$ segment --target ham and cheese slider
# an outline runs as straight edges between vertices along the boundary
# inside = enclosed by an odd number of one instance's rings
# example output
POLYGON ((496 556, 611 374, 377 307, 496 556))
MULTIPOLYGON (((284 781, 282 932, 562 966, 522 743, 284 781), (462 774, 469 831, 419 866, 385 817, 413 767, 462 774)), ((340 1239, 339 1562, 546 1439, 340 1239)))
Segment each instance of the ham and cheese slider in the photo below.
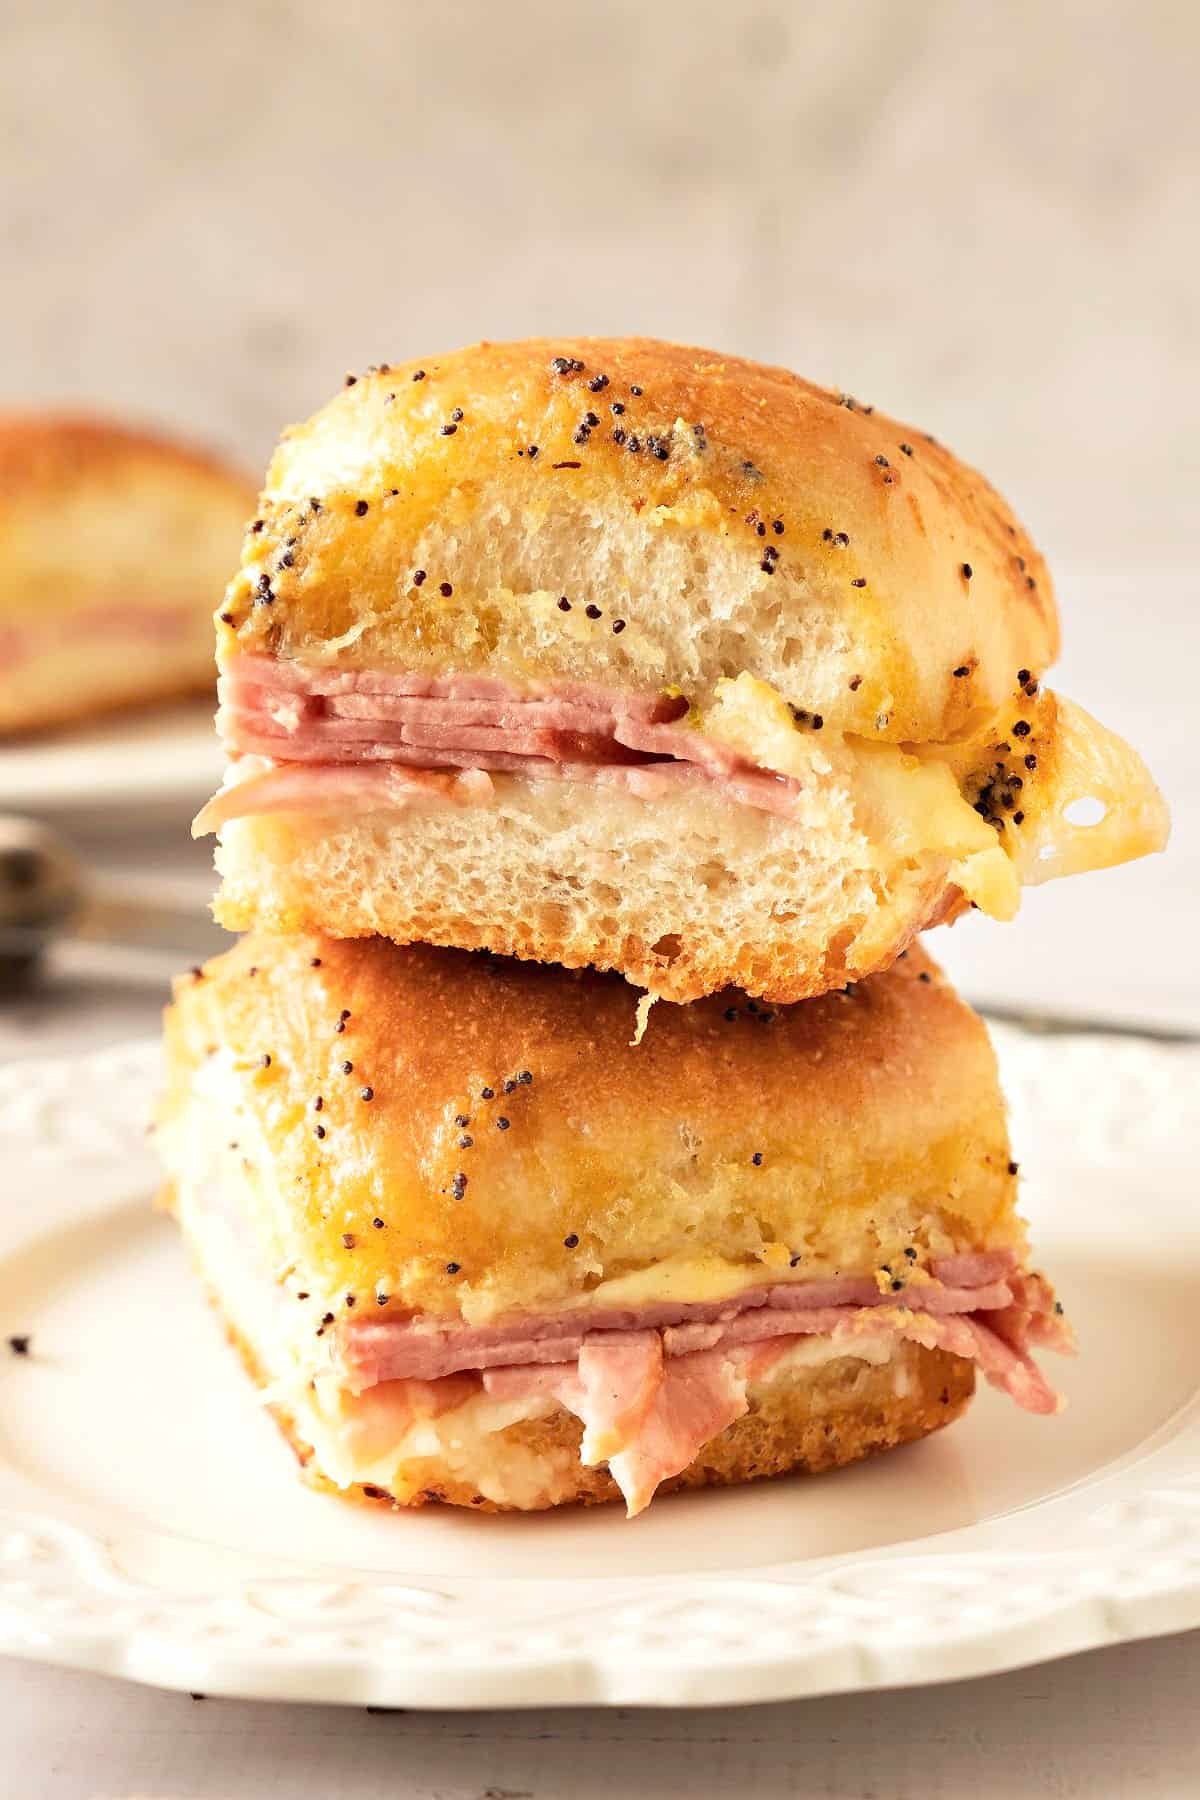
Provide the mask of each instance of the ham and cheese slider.
POLYGON ((1048 1284, 1030 1269, 993 1055, 983 1026, 915 948, 886 973, 799 1006, 770 1007, 733 989, 686 1007, 656 1007, 635 1049, 633 996, 620 978, 425 946, 258 934, 178 983, 166 1025, 168 1080, 157 1123, 172 1207, 233 1338, 316 1481, 380 1501, 528 1510, 620 1496, 637 1513, 657 1491, 834 1467, 935 1430, 963 1412, 978 1370, 1026 1409, 1050 1414, 1058 1402, 1030 1356, 1035 1345, 1069 1348, 1068 1332, 1048 1284))
POLYGON ((218 918, 230 928, 319 929, 343 938, 371 934, 616 970, 654 994, 683 1002, 732 984, 774 1001, 797 1001, 887 966, 920 928, 976 904, 999 918, 1016 910, 1021 883, 1133 858, 1164 843, 1165 809, 1140 760, 1122 741, 1040 685, 1059 641, 1046 565, 998 494, 927 436, 781 370, 651 340, 594 340, 481 345, 432 360, 369 370, 279 446, 218 625, 222 733, 231 758, 227 783, 197 823, 220 834, 218 918), (1072 824, 1066 809, 1090 795, 1107 809, 1100 824, 1072 824))
POLYGON ((243 477, 207 456, 103 420, 68 415, 0 415, 0 735, 60 725, 120 707, 211 690, 211 614, 254 506, 254 489, 243 477))

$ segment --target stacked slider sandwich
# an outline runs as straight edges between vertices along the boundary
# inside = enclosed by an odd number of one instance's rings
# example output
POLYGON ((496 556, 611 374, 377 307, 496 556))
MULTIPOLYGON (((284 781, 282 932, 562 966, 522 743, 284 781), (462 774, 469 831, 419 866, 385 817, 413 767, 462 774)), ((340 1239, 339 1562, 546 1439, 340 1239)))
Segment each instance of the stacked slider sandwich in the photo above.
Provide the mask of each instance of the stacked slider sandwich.
POLYGON ((216 459, 163 438, 95 417, 0 412, 0 743, 9 736, 72 724, 118 709, 212 691, 210 598, 236 548, 254 492, 249 482, 216 459))
POLYGON ((1024 882, 1113 863, 1163 846, 1163 802, 1131 749, 1041 682, 1058 638, 1046 567, 998 495, 927 437, 783 372, 650 341, 483 345, 437 361, 372 369, 281 444, 220 616, 218 655, 228 778, 197 824, 219 834, 217 917, 249 936, 179 988, 167 1022, 169 1074, 159 1130, 178 1218, 247 1361, 316 1479, 373 1499, 527 1509, 622 1494, 635 1512, 659 1489, 830 1467, 929 1432, 963 1410, 978 1370, 1034 1412, 1057 1407, 1031 1352, 1069 1344, 1061 1309, 1028 1258, 994 1063, 985 1032, 913 940, 971 906, 1008 918, 1024 882), (1070 803, 1094 795, 1106 808, 1099 825, 1072 825, 1070 803))

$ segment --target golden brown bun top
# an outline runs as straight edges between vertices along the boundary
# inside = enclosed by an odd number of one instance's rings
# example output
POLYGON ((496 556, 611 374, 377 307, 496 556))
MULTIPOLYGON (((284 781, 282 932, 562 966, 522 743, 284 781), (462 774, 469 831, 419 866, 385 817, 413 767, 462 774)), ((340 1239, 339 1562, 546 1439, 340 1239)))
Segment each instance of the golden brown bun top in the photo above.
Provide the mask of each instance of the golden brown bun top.
MULTIPOLYGON (((169 1085, 159 1116, 167 1139, 216 1063, 233 1064, 220 1098, 192 1117, 202 1143, 228 1136, 274 1193, 273 1266, 296 1265, 305 1288, 392 1295, 393 1310, 536 1311, 567 1303, 600 1281, 674 1257, 726 1256, 786 1276, 795 1253, 803 1273, 857 1272, 919 1244, 922 1253, 1022 1242, 995 1062, 984 1028, 919 949, 855 989, 772 1009, 732 991, 683 1007, 653 1006, 641 1043, 633 1047, 636 997, 620 978, 387 941, 251 935, 197 974, 180 978, 166 1022, 169 1085)), ((166 1157, 177 1176, 186 1155, 175 1147, 166 1157)))
POLYGON ((242 569, 224 604, 235 624, 219 633, 220 656, 264 647, 300 657, 326 652, 344 666, 486 669, 509 678, 585 678, 628 687, 677 682, 691 696, 747 669, 837 727, 902 742, 963 736, 1010 697, 1018 668, 1041 674, 1059 647, 1052 588, 1043 560, 1002 499, 983 478, 924 433, 779 368, 654 340, 596 338, 481 344, 447 355, 367 370, 305 424, 286 432, 272 462, 242 569), (572 601, 570 617, 554 608, 564 590, 572 601), (588 602, 604 616, 588 623, 588 602))
POLYGON ((156 604, 184 594, 201 606, 207 596, 215 597, 254 504, 254 489, 245 476, 213 456, 154 434, 86 415, 18 412, 0 414, 0 615, 11 617, 76 605, 82 598, 156 604))

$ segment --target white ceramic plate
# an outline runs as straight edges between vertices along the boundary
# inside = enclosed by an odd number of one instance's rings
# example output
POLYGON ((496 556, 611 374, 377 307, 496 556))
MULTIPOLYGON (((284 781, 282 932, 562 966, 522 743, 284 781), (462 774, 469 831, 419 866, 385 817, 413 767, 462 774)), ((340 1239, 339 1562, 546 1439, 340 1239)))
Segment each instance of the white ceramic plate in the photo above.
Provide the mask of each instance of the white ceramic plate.
POLYGON ((758 1700, 985 1673, 1112 1641, 1200 1625, 1200 1244, 1198 1050, 1099 1038, 1030 1038, 999 1032, 1036 1239, 1081 1332, 1082 1358, 1054 1366, 1071 1406, 1060 1420, 1032 1419, 987 1389, 960 1425, 925 1443, 837 1475, 664 1500, 631 1525, 614 1509, 497 1520, 435 1509, 399 1516, 352 1507, 306 1489, 195 1287, 173 1226, 148 1208, 155 1177, 141 1127, 157 1064, 152 1046, 0 1071, 0 1649, 198 1692, 381 1705, 454 1707, 593 1702, 683 1704, 758 1700), (31 1333, 30 1357, 6 1355, 3 1337, 31 1333))
POLYGON ((220 783, 224 762, 213 727, 214 698, 184 704, 113 715, 94 724, 0 745, 0 808, 35 811, 96 808, 185 801, 199 806, 220 783))

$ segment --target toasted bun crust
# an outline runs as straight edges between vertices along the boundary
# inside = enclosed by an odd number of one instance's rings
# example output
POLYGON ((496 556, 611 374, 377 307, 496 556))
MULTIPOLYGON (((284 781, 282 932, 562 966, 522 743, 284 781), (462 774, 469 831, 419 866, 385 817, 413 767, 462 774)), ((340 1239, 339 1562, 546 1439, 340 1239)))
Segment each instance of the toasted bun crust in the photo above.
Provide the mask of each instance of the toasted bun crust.
POLYGON ((478 345, 440 357, 368 371, 279 445, 225 610, 235 623, 219 626, 219 655, 264 648, 352 667, 485 670, 513 679, 583 679, 638 689, 674 682, 702 702, 719 679, 750 671, 839 730, 897 742, 946 740, 968 734, 1003 705, 1018 667, 1041 673, 1058 651, 1056 612, 1045 564, 1005 504, 985 480, 925 434, 778 368, 653 340, 591 338, 478 345), (255 605, 265 573, 274 599, 255 605))
POLYGON ((697 1262, 758 1281, 799 1264, 804 1275, 869 1270, 914 1248, 920 1256, 1024 1244, 994 1058, 984 1028, 919 949, 858 988, 788 1008, 759 1009, 734 990, 684 1008, 655 1006, 635 1047, 635 997, 621 979, 422 946, 255 935, 179 983, 166 1019, 168 1083, 158 1117, 164 1157, 178 1179, 201 1152, 230 1140, 232 1165, 268 1268, 292 1268, 314 1304, 343 1306, 345 1295, 483 1323, 504 1313, 553 1311, 594 1293, 598 1283, 697 1262))
POLYGON ((31 413, 0 415, 0 710, 0 732, 28 731, 131 703, 205 691, 211 687, 211 613, 255 499, 246 478, 209 456, 99 419, 31 413))
MULTIPOLYGON (((788 1473, 821 1474, 926 1436, 961 1417, 975 1391, 974 1365, 947 1352, 902 1342, 890 1362, 875 1367, 849 1358, 798 1372, 793 1378, 749 1391, 749 1412, 711 1440, 682 1473, 661 1483, 655 1502, 671 1493, 712 1486, 735 1485, 788 1473)), ((487 1467, 476 1482, 432 1456, 401 1465, 395 1493, 369 1484, 341 1490, 327 1478, 292 1416, 278 1403, 269 1408, 314 1487, 352 1499, 396 1508, 442 1503, 489 1513, 544 1510, 569 1503, 600 1504, 623 1499, 606 1466, 586 1467, 580 1462, 581 1425, 573 1415, 560 1409, 546 1418, 516 1424, 486 1440, 487 1467), (480 1490, 480 1483, 499 1492, 516 1485, 505 1476, 510 1459, 523 1468, 535 1457, 545 1471, 542 1495, 520 1507, 498 1502, 480 1490)), ((231 1329, 229 1334, 252 1378, 265 1386, 250 1347, 231 1329)))

